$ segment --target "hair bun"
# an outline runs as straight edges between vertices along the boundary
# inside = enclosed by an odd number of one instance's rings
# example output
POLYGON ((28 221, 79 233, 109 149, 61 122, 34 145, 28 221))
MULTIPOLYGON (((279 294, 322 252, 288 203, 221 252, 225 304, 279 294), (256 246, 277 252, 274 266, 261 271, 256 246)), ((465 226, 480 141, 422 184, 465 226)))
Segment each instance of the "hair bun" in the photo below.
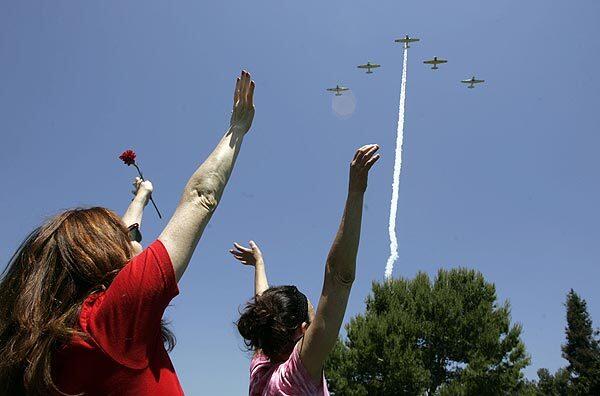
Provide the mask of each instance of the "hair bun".
POLYGON ((270 358, 275 359, 284 358, 294 347, 297 331, 302 322, 308 321, 306 297, 293 286, 280 286, 268 288, 261 296, 256 296, 247 303, 237 323, 238 330, 248 348, 254 350, 259 350, 270 358))

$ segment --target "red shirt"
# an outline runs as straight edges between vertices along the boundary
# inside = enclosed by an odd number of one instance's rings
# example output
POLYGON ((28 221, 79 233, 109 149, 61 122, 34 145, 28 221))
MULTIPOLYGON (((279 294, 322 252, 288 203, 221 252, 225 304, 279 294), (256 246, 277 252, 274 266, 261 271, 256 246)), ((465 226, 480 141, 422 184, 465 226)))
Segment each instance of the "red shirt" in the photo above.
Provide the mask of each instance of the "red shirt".
POLYGON ((102 395, 184 395, 161 337, 161 319, 168 304, 179 292, 170 258, 163 244, 157 240, 141 253, 128 262, 115 278, 107 290, 90 295, 82 305, 79 320, 80 327, 89 337, 76 337, 54 355, 54 381, 62 392, 73 394, 84 392, 87 396, 102 395))

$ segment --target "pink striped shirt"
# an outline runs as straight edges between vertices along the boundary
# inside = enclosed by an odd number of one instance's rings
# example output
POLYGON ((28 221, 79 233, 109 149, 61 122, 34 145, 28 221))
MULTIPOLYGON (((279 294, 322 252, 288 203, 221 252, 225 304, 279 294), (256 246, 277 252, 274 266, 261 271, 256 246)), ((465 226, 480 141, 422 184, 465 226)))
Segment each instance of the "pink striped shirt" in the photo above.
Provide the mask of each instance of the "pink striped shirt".
POLYGON ((273 363, 264 355, 260 353, 255 353, 250 365, 250 378, 249 395, 252 396, 317 396, 329 396, 329 393, 324 376, 320 384, 314 382, 302 362, 299 355, 298 349, 294 347, 294 350, 286 362, 278 363, 273 363))

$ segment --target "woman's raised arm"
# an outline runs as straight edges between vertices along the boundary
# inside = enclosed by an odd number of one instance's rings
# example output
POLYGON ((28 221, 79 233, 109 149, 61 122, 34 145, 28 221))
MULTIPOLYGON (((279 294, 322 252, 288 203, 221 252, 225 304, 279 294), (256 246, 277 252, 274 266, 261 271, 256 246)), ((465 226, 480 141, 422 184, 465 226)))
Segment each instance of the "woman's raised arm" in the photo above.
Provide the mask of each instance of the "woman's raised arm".
POLYGON ((363 198, 367 185, 368 173, 373 164, 379 159, 379 155, 374 153, 380 148, 376 145, 366 145, 357 150, 350 166, 349 188, 344 213, 336 236, 327 259, 323 287, 315 318, 306 331, 304 339, 300 341, 301 345, 300 356, 311 377, 317 382, 321 381, 324 362, 336 342, 345 312, 351 288, 355 275, 356 259, 359 243, 361 225, 363 198))
POLYGON ((263 256, 261 250, 255 242, 251 241, 249 243, 250 248, 246 248, 237 243, 234 243, 234 249, 230 249, 229 252, 239 261, 244 265, 253 266, 255 270, 254 278, 255 292, 255 297, 260 295, 269 288, 263 256))
POLYGON ((232 171, 245 134, 250 129, 254 115, 253 94, 255 85, 247 71, 243 71, 237 81, 234 96, 234 105, 229 128, 215 149, 190 178, 184 189, 182 197, 174 214, 161 234, 158 239, 165 245, 173 264, 177 280, 181 278, 188 264, 200 238, 219 202, 232 171))
POLYGON ((148 202, 153 191, 153 184, 148 180, 143 180, 139 177, 136 177, 133 182, 134 190, 133 189, 134 198, 131 202, 122 218, 124 223, 128 227, 134 224, 141 226, 142 218, 144 209, 148 202))

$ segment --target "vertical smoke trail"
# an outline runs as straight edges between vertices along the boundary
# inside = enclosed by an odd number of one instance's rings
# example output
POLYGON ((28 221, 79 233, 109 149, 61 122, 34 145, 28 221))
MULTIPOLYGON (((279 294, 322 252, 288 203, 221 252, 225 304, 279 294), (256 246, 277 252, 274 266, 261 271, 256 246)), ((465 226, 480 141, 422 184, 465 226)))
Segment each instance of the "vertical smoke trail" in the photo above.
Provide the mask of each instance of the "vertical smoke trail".
POLYGON ((387 261, 385 271, 385 278, 390 279, 392 275, 393 266, 398 257, 398 245, 396 233, 396 220, 399 192, 399 187, 402 159, 403 132, 404 124, 404 118, 406 87, 407 65, 407 56, 408 50, 405 45, 403 56, 403 65, 398 118, 394 168, 393 175, 392 193, 388 231, 390 239, 390 255, 387 261))

